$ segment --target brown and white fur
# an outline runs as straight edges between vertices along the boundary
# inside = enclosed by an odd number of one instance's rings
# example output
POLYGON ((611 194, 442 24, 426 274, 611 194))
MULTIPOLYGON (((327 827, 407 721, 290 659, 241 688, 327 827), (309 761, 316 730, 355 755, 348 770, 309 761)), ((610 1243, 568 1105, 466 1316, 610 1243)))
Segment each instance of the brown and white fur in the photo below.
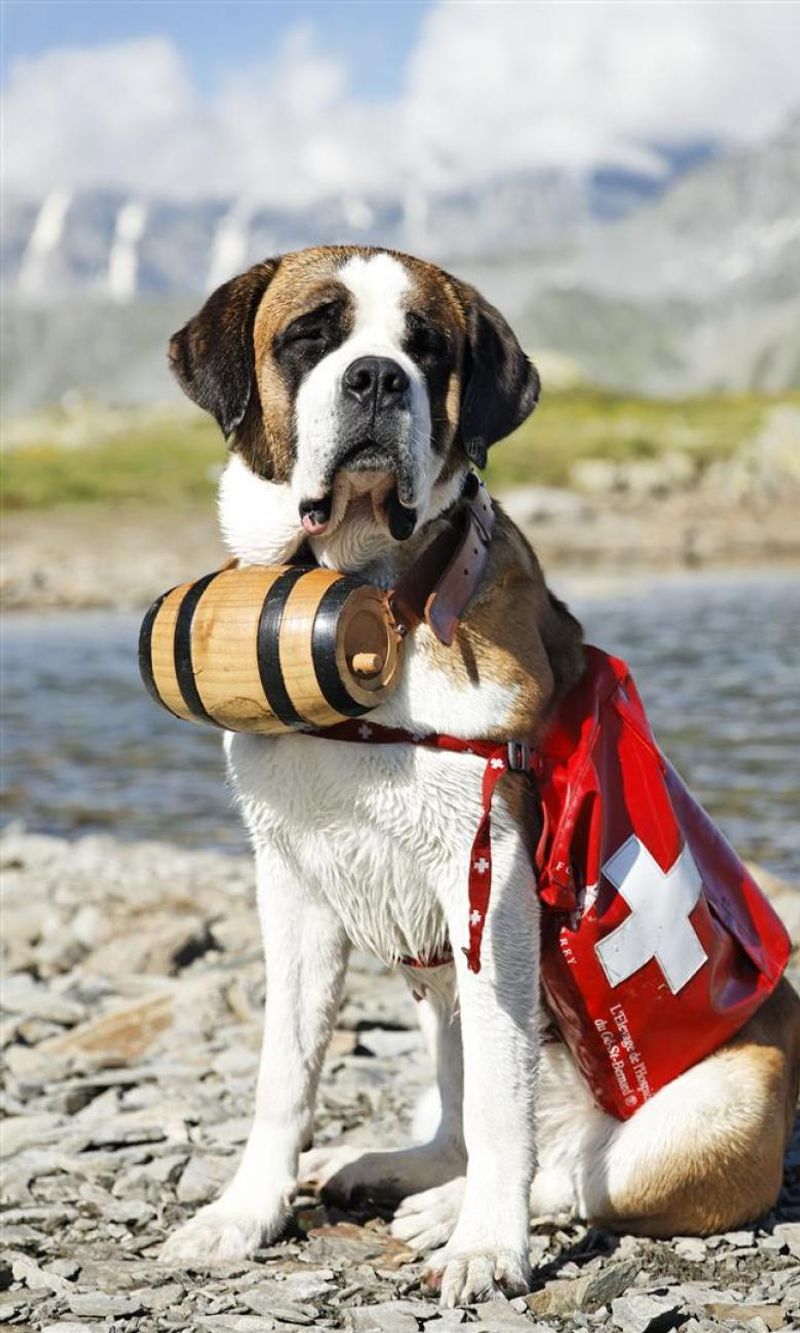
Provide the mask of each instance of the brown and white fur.
MULTIPOLYGON (((493 813, 494 891, 478 976, 467 971, 462 952, 467 930, 465 866, 479 815, 482 760, 412 747, 353 746, 296 735, 283 739, 231 734, 226 743, 229 766, 255 851, 267 975, 266 1016, 253 1127, 240 1165, 226 1191, 169 1239, 163 1257, 172 1263, 238 1261, 279 1235, 300 1178, 348 1194, 359 1187, 391 1186, 401 1200, 393 1231, 428 1258, 427 1280, 450 1306, 527 1288, 529 1216, 564 1211, 639 1234, 700 1233, 733 1227, 769 1208, 776 1200, 800 1075, 800 1003, 786 983, 734 1040, 655 1095, 626 1123, 599 1111, 563 1044, 539 1042, 539 915, 530 844, 535 815, 521 779, 507 775, 493 813), (356 946, 395 966, 403 956, 431 957, 449 940, 455 964, 422 972, 406 968, 437 1071, 439 1120, 428 1141, 403 1151, 359 1153, 346 1148, 311 1151, 316 1084, 339 1004, 349 949, 356 946)), ((222 288, 171 342, 171 365, 190 397, 214 414, 233 445, 220 488, 220 519, 230 552, 244 562, 275 565, 289 560, 306 540, 319 564, 360 574, 388 588, 437 531, 438 518, 458 494, 465 470, 534 409, 539 380, 504 319, 473 290, 433 266, 403 255, 353 246, 309 250, 260 264, 222 288)), ((578 622, 547 592, 536 557, 500 509, 489 570, 450 650, 422 627, 410 641, 401 685, 373 717, 382 724, 476 738, 537 737, 553 702, 582 671, 578 622)))

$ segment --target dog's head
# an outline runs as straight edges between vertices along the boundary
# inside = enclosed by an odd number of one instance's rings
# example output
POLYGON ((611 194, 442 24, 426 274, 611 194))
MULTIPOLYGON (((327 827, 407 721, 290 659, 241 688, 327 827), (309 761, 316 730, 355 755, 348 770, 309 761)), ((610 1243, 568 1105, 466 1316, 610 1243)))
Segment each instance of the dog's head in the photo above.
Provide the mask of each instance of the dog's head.
POLYGON ((504 318, 472 288, 430 264, 400 254, 364 247, 323 247, 266 260, 219 288, 170 343, 170 365, 188 397, 213 414, 233 448, 221 487, 221 523, 234 553, 246 560, 272 564, 288 558, 306 538, 320 562, 344 569, 365 565, 393 543, 405 540, 453 501, 469 461, 483 468, 489 446, 511 432, 534 409, 539 389, 538 377, 504 318))

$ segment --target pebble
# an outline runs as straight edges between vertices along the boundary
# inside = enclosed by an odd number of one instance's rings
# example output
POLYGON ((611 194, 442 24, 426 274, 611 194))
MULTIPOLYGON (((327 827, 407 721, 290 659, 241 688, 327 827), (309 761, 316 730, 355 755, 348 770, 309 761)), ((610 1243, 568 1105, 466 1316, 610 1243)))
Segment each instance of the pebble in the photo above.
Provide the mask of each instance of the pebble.
POLYGON ((88 1324, 71 1321, 61 1321, 56 1323, 46 1324, 42 1326, 41 1333, 97 1333, 98 1328, 98 1324, 88 1324))
POLYGON ((234 1164, 230 1156, 206 1155, 195 1154, 191 1157, 176 1186, 176 1197, 179 1202, 198 1204, 206 1203, 216 1196, 230 1178, 234 1164))
POLYGON ((609 1265, 594 1273, 567 1280, 559 1280, 548 1282, 543 1290, 532 1294, 526 1298, 528 1308, 535 1314, 565 1315, 576 1311, 592 1311, 622 1295, 635 1280, 639 1272, 639 1264, 631 1260, 609 1265))
POLYGON ((717 1320, 727 1321, 734 1320, 739 1323, 747 1323, 758 1319, 767 1330, 780 1330, 786 1322, 785 1312, 778 1305, 754 1304, 732 1302, 730 1303, 711 1303, 705 1306, 707 1313, 717 1320))
POLYGON ((675 1252, 682 1258, 694 1263, 701 1263, 705 1260, 707 1253, 707 1248, 705 1243, 702 1239, 693 1237, 681 1237, 674 1241, 675 1252))
POLYGON ((783 1243, 794 1257, 800 1258, 800 1222, 777 1223, 774 1228, 774 1235, 780 1238, 783 1243))
POLYGON ((479 1324, 498 1330, 519 1329, 529 1326, 528 1321, 521 1312, 503 1298, 499 1298, 480 1305, 476 1308, 477 1320, 479 1324))
MULTIPOLYGON (((347 1312, 345 1327, 356 1333, 416 1333, 419 1328, 418 1316, 413 1309, 404 1308, 408 1303, 399 1302, 379 1303, 366 1307, 357 1307, 347 1312)), ((424 1308, 424 1315, 430 1315, 429 1307, 424 1308)))
POLYGON ((611 1305, 612 1322, 624 1333, 665 1333, 679 1322, 680 1304, 670 1297, 663 1297, 644 1293, 624 1296, 613 1301, 611 1305))
POLYGON ((67 1302, 70 1311, 80 1316, 98 1318, 110 1318, 114 1319, 139 1314, 143 1309, 140 1299, 118 1295, 111 1295, 101 1292, 92 1293, 75 1293, 70 1295, 67 1302))

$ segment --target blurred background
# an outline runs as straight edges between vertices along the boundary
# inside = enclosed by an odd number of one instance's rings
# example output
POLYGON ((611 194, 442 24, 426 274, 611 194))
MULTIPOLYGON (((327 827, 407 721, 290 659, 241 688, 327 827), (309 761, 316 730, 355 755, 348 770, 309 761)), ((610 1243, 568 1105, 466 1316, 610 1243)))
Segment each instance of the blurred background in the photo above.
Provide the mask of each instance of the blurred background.
POLYGON ((475 283, 506 312, 543 374, 544 398, 533 420, 493 452, 488 480, 532 538, 554 586, 576 606, 593 638, 631 658, 667 749, 738 844, 778 872, 800 873, 794 770, 800 727, 795 671, 800 516, 800 5, 773 3, 354 3, 93 3, 8 0, 4 7, 3 451, 7 810, 33 827, 70 836, 84 829, 240 847, 240 832, 225 803, 217 738, 161 717, 139 689, 134 645, 140 610, 165 587, 203 573, 222 559, 214 528, 214 492, 225 450, 214 425, 181 399, 166 370, 166 340, 214 286, 261 257, 308 244, 350 241, 399 247, 437 261, 475 283))

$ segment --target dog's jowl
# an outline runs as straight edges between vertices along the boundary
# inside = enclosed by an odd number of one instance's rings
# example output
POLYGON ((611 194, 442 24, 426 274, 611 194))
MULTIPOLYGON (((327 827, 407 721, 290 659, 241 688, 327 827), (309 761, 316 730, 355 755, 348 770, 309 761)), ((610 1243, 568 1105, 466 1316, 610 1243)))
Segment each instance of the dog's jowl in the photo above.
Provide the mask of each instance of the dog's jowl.
MULTIPOLYGON (((508 765, 498 779, 491 806, 491 893, 481 925, 480 968, 471 968, 467 881, 476 830, 484 817, 485 758, 481 754, 409 743, 355 744, 300 733, 281 737, 227 736, 228 765, 254 847, 268 980, 264 1035, 253 1125, 242 1160, 225 1192, 170 1238, 163 1257, 171 1262, 237 1262, 281 1233, 300 1180, 347 1195, 361 1186, 394 1190, 399 1202, 392 1228, 412 1248, 428 1254, 426 1280, 448 1305, 527 1290, 529 1216, 563 1211, 643 1235, 730 1229, 774 1204, 796 1097, 800 1063, 800 1002, 782 981, 738 1033, 620 1120, 603 1108, 539 1005, 540 910, 534 867, 540 816, 535 784, 508 765), (351 946, 402 968, 415 995, 438 1078, 437 1122, 428 1141, 401 1151, 313 1150, 315 1087, 336 1016, 351 946)), ((339 246, 268 259, 221 287, 170 343, 171 367, 188 396, 214 415, 231 446, 218 497, 222 532, 232 555, 245 564, 315 563, 393 589, 443 532, 463 498, 468 471, 533 411, 539 395, 539 378, 503 317, 472 288, 431 265, 401 254, 339 246)), ((480 742, 541 741, 556 705, 581 679, 585 659, 579 625, 546 588, 536 556, 497 504, 487 569, 448 648, 424 621, 407 638, 402 678, 395 692, 368 719, 375 727, 480 742)))

